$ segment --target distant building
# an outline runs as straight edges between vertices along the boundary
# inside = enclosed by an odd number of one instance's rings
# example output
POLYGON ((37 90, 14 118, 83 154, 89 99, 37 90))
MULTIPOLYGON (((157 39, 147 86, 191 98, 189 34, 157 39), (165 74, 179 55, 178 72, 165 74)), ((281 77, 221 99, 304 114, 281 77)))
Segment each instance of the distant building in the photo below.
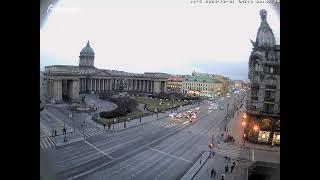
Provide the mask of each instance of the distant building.
POLYGON ((183 82, 182 81, 183 92, 192 95, 202 96, 213 97, 221 94, 222 86, 223 88, 223 83, 220 81, 207 76, 195 75, 193 76, 185 76, 183 82))
POLYGON ((260 10, 261 22, 255 42, 251 41, 253 45, 253 50, 251 53, 249 60, 249 71, 248 76, 250 80, 250 90, 248 93, 248 97, 246 107, 247 118, 244 120, 248 122, 245 129, 245 133, 246 139, 252 142, 275 144, 280 144, 280 45, 276 45, 274 35, 266 20, 267 16, 266 10, 260 10))
POLYGON ((245 83, 241 80, 234 80, 234 88, 240 90, 238 89, 242 89, 244 84, 245 83))
POLYGON ((183 78, 181 77, 176 76, 172 76, 168 79, 167 84, 167 90, 170 92, 177 92, 181 93, 183 89, 182 82, 183 82, 183 78))

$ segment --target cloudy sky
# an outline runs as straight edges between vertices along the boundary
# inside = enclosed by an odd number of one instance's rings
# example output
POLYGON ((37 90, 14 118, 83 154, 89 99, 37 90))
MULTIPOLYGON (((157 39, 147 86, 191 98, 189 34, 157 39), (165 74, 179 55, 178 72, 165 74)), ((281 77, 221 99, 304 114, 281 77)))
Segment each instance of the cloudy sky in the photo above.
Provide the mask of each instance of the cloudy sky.
POLYGON ((62 64, 67 65, 77 65, 79 60, 79 53, 88 40, 95 53, 95 67, 105 69, 112 69, 138 73, 149 72, 162 72, 174 74, 190 74, 194 69, 198 72, 221 74, 236 79, 247 80, 248 60, 252 47, 249 39, 255 40, 260 21, 259 11, 263 8, 268 11, 267 20, 274 32, 278 44, 280 44, 280 18, 270 4, 242 3, 236 0, 234 4, 227 3, 209 4, 192 4, 190 0, 123 0, 119 1, 109 0, 62 0, 52 8, 45 25, 40 31, 40 46, 41 66, 62 64))

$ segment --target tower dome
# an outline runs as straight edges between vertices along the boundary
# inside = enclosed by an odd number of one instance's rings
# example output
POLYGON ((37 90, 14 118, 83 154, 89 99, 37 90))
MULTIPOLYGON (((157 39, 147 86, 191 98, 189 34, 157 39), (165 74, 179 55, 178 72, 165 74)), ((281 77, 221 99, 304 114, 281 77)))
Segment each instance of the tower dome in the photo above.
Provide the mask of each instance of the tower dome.
POLYGON ((256 48, 267 48, 274 47, 275 45, 275 38, 271 28, 270 27, 266 19, 267 19, 267 12, 265 9, 261 9, 263 10, 260 10, 261 23, 257 33, 256 40, 257 41, 253 42, 253 46, 256 48))
POLYGON ((86 46, 81 50, 79 58, 80 58, 79 63, 79 67, 94 67, 94 60, 95 54, 93 50, 90 46, 90 45, 89 41, 88 41, 86 46))

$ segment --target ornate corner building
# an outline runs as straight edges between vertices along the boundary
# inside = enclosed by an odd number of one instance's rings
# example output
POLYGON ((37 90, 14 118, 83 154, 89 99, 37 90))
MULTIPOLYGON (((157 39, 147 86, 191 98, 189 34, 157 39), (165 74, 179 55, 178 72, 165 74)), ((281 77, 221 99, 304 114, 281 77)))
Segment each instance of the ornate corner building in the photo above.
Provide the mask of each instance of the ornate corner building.
POLYGON ((248 93, 246 107, 246 116, 243 120, 245 125, 244 137, 250 142, 272 144, 280 144, 280 45, 276 45, 275 38, 271 28, 267 22, 267 10, 260 10, 261 22, 255 42, 251 41, 253 46, 253 50, 251 53, 249 60, 249 70, 248 77, 250 80, 250 90, 248 93))
POLYGON ((81 50, 79 58, 79 66, 59 65, 45 66, 44 78, 45 88, 44 92, 46 100, 49 101, 60 102, 64 100, 69 100, 75 102, 79 101, 79 94, 83 93, 87 93, 109 91, 131 91, 145 93, 159 93, 167 91, 167 81, 170 75, 163 73, 149 73, 139 74, 120 71, 100 69, 94 67, 94 62, 95 54, 88 41, 86 46, 81 50))

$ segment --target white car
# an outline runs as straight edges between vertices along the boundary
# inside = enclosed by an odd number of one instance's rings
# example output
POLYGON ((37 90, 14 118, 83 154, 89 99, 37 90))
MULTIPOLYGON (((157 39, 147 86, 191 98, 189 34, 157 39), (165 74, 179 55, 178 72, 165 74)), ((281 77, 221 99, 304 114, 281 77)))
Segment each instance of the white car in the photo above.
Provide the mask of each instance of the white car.
POLYGON ((198 107, 196 108, 194 109, 198 111, 200 110, 200 107, 198 107))
POLYGON ((229 94, 227 97, 228 98, 230 98, 229 94))
POLYGON ((181 118, 182 116, 182 114, 180 113, 175 116, 177 118, 181 118))
POLYGON ((170 116, 169 117, 173 118, 174 117, 176 116, 176 113, 172 113, 168 115, 170 116))
POLYGON ((220 106, 220 110, 223 110, 224 109, 223 106, 220 106))
POLYGON ((213 110, 213 107, 209 107, 208 110, 213 110))
POLYGON ((187 113, 192 113, 192 110, 188 110, 190 111, 187 111, 187 113))

